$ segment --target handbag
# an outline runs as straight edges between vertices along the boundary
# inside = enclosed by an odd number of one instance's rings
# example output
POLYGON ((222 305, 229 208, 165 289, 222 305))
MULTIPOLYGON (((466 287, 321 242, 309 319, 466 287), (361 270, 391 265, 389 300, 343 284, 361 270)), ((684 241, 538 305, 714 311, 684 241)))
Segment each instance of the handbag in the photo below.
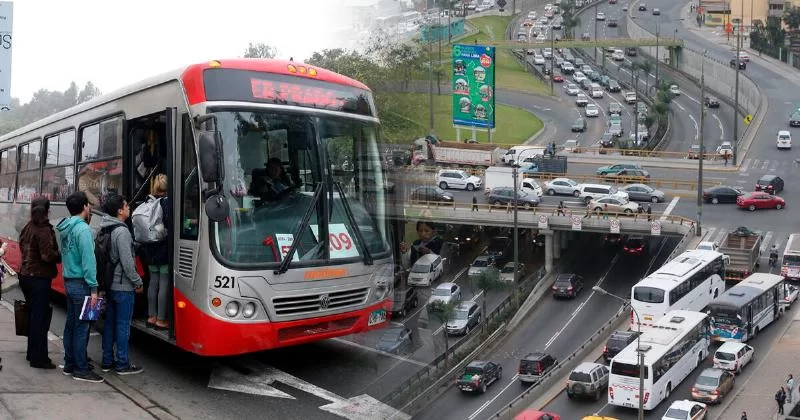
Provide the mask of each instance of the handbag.
POLYGON ((14 307, 16 336, 28 336, 29 324, 30 318, 29 309, 26 301, 22 300, 14 300, 14 307))

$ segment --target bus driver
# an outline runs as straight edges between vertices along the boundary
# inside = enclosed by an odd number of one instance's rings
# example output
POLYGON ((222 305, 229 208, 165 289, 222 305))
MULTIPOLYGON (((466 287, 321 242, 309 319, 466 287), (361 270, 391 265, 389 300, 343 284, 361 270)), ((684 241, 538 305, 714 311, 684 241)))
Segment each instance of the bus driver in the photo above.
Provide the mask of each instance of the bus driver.
POLYGON ((272 157, 266 163, 266 169, 254 169, 252 172, 252 181, 249 194, 259 197, 262 201, 274 201, 278 199, 285 193, 289 191, 294 187, 279 158, 272 157))

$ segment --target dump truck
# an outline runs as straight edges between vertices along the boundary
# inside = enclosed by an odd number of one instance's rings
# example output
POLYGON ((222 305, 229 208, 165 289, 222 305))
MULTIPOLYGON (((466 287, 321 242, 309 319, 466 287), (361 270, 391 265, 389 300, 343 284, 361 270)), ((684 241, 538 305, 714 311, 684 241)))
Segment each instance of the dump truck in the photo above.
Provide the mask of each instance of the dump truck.
POLYGON ((731 232, 727 233, 721 242, 718 251, 729 257, 729 261, 725 273, 725 281, 737 282, 744 279, 754 272, 758 269, 761 252, 761 247, 763 238, 761 234, 750 230, 742 226, 731 232))
POLYGON ((429 136, 425 138, 420 138, 414 141, 412 163, 416 165, 423 164, 450 165, 481 167, 487 167, 495 165, 501 162, 506 150, 494 144, 467 143, 439 141, 429 136))

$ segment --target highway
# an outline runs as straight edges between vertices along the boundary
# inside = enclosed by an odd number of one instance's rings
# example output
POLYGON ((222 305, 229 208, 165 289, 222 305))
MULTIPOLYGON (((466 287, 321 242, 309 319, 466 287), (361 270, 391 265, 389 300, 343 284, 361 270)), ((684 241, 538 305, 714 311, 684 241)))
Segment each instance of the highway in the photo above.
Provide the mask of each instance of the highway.
MULTIPOLYGON (((547 293, 524 322, 506 338, 496 350, 484 358, 501 363, 503 370, 503 378, 491 386, 485 394, 465 394, 453 387, 428 406, 415 417, 421 420, 446 418, 451 419, 485 419, 525 390, 516 376, 520 358, 533 351, 545 351, 557 358, 564 358, 601 326, 619 309, 619 305, 611 298, 592 292, 591 286, 600 285, 613 293, 628 294, 630 287, 649 271, 661 265, 677 243, 677 239, 653 239, 649 256, 629 258, 618 253, 618 248, 605 246, 600 235, 585 235, 584 239, 570 249, 570 253, 557 268, 557 272, 581 274, 584 278, 585 288, 575 300, 555 300, 547 293)), ((577 419, 581 416, 566 416, 565 419, 577 419)))

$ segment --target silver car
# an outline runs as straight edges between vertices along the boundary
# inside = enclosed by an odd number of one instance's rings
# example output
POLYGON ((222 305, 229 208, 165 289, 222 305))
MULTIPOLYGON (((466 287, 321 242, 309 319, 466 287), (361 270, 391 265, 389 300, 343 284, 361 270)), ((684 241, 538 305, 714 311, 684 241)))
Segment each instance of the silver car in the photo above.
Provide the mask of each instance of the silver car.
POLYGON ((579 195, 579 184, 576 182, 568 178, 556 178, 550 181, 546 181, 544 184, 543 189, 548 195, 553 195, 557 194, 564 195, 575 195, 577 191, 579 195))
POLYGON ((649 201, 654 203, 663 202, 665 199, 665 194, 663 191, 655 189, 644 184, 640 184, 631 184, 621 187, 620 190, 627 192, 630 200, 633 201, 649 201))
POLYGON ((472 276, 479 275, 485 271, 487 267, 493 266, 494 262, 492 257, 485 255, 477 256, 471 265, 468 270, 468 276, 472 276))
POLYGON ((460 334, 464 335, 469 334, 470 330, 476 326, 481 322, 482 314, 481 306, 471 301, 461 302, 455 309, 452 319, 447 322, 446 327, 446 332, 451 335, 460 334))
POLYGON ((500 272, 499 280, 505 282, 516 282, 520 280, 525 276, 526 270, 525 265, 521 263, 517 263, 517 269, 515 270, 515 262, 507 262, 503 267, 500 272))

